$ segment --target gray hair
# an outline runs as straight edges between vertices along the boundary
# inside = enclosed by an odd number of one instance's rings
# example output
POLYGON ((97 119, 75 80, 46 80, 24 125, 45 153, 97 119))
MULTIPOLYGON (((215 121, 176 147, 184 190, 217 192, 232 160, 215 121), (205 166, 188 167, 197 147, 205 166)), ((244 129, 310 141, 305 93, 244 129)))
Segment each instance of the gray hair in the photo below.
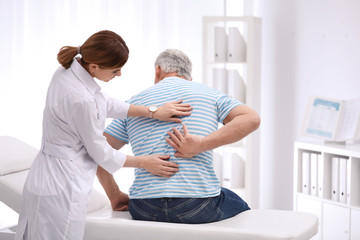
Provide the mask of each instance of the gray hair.
POLYGON ((191 79, 192 66, 192 62, 191 61, 187 55, 181 51, 176 49, 168 49, 159 54, 155 62, 155 66, 160 66, 163 71, 167 73, 174 72, 178 73, 177 74, 177 75, 186 77, 187 81, 191 79))

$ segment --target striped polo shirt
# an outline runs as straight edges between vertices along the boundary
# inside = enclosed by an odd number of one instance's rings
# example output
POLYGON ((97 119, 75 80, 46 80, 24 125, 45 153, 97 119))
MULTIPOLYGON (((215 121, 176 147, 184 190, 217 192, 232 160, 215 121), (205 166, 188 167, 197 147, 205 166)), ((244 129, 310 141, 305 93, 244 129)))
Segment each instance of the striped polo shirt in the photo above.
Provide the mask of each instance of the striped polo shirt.
MULTIPOLYGON (((116 119, 106 127, 105 132, 122 141, 126 142, 130 142, 134 155, 148 155, 153 154, 170 155, 170 161, 176 162, 179 166, 179 172, 169 178, 161 177, 153 175, 144 169, 135 169, 135 180, 129 190, 129 197, 132 199, 141 199, 166 197, 187 198, 200 198, 216 196, 220 194, 220 185, 213 168, 213 155, 212 151, 208 151, 198 154, 191 158, 184 158, 174 157, 175 150, 165 141, 168 132, 173 126, 182 131, 182 124, 141 117, 128 117, 122 120, 116 119)), ((214 89, 209 88, 202 84, 175 77, 169 77, 162 80, 153 86, 143 91, 131 98, 128 102, 137 105, 143 105, 147 106, 152 105, 160 106, 169 101, 181 100, 185 103, 189 103, 194 108, 190 116, 182 117, 182 122, 187 126, 190 133, 202 136, 208 135, 218 129, 218 122, 222 123, 230 111, 236 106, 242 104, 238 101, 233 99, 221 92, 214 89)))

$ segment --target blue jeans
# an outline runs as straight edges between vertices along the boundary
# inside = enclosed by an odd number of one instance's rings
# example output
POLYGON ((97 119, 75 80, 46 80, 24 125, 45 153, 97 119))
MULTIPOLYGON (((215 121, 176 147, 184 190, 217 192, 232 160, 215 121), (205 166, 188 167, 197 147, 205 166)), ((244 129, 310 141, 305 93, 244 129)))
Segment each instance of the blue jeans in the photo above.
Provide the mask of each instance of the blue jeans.
POLYGON ((130 199, 129 207, 129 211, 133 219, 137 220, 158 221, 162 222, 185 223, 191 224, 215 222, 232 217, 242 212, 250 209, 247 203, 243 200, 235 193, 225 188, 221 188, 221 192, 219 196, 206 198, 167 198, 145 199, 130 199))

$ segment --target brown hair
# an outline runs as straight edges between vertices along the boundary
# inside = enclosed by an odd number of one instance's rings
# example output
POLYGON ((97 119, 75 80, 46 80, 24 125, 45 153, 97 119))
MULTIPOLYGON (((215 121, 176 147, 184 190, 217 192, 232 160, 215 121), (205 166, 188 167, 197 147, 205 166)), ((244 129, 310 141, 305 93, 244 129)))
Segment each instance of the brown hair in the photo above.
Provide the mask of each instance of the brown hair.
POLYGON ((81 54, 81 61, 85 64, 93 63, 98 65, 102 68, 120 68, 127 62, 129 54, 129 50, 124 40, 117 34, 111 31, 107 30, 103 30, 94 34, 87 39, 82 46, 79 47, 65 46, 61 48, 57 56, 58 61, 64 68, 68 69, 70 66, 74 58, 77 54, 81 54))

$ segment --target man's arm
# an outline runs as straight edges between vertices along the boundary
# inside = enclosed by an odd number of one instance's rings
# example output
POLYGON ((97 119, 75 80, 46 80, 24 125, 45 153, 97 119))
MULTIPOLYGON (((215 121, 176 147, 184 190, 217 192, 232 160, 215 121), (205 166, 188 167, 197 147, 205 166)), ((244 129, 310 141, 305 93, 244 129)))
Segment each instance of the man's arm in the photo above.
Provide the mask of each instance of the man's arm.
POLYGON ((187 129, 186 125, 183 126, 183 132, 181 133, 178 129, 174 128, 168 133, 170 137, 166 139, 169 144, 177 150, 174 156, 189 158, 199 153, 241 140, 260 126, 260 118, 257 112, 245 105, 240 105, 232 109, 224 120, 224 126, 205 137, 190 134, 187 129))

